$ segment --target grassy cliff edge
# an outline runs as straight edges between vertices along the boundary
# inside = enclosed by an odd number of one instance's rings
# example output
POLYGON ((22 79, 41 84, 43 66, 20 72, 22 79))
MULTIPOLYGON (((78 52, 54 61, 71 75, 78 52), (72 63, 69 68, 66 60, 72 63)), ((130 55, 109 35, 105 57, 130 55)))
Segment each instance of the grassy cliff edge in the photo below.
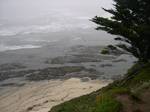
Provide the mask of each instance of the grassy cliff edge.
POLYGON ((111 84, 97 91, 90 94, 79 97, 61 104, 52 108, 49 112, 150 112, 150 106, 149 108, 150 102, 150 65, 149 63, 147 64, 137 64, 131 68, 122 80, 115 81, 111 84))

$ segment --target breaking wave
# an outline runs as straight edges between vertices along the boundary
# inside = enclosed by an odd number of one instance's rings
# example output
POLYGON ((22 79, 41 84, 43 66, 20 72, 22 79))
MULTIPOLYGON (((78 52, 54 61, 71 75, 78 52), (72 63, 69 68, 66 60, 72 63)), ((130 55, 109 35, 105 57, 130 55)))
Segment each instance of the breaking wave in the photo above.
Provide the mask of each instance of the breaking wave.
POLYGON ((42 46, 32 45, 23 45, 19 46, 17 45, 9 46, 2 44, 0 46, 0 52, 9 51, 9 50, 13 50, 26 49, 36 48, 40 48, 42 46))

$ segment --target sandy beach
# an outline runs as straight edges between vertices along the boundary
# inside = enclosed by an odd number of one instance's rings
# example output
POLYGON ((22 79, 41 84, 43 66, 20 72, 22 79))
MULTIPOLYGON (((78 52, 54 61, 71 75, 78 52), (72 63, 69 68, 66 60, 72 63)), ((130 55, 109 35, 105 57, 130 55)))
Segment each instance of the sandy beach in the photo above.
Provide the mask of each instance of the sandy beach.
POLYGON ((67 101, 76 97, 90 93, 99 89, 105 86, 112 81, 96 80, 90 80, 84 81, 78 78, 70 78, 72 79, 62 80, 51 80, 47 81, 31 82, 25 82, 27 83, 23 86, 19 87, 8 87, 4 89, 1 90, 0 99, 0 111, 3 112, 48 112, 52 107, 61 103, 67 101))

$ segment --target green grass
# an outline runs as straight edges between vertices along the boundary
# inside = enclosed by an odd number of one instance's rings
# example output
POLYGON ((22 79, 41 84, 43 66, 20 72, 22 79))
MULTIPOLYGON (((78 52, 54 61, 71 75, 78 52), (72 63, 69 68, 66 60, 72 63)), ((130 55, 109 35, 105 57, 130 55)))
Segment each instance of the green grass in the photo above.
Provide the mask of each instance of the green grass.
POLYGON ((95 108, 96 103, 95 100, 95 94, 91 94, 93 95, 86 95, 72 100, 64 103, 53 108, 50 112, 93 112, 95 108))
POLYGON ((101 94, 99 98, 97 98, 97 105, 95 111, 96 112, 119 112, 122 106, 120 102, 118 102, 115 98, 108 94, 102 94, 102 96, 101 94))
POLYGON ((127 94, 131 92, 126 88, 122 87, 113 87, 110 89, 106 89, 104 93, 104 90, 101 94, 100 92, 100 95, 97 95, 96 100, 97 103, 96 110, 95 112, 119 112, 121 110, 122 106, 122 104, 115 99, 115 96, 123 94, 127 94))
POLYGON ((138 64, 131 69, 130 69, 128 73, 124 79, 117 81, 99 90, 88 95, 82 96, 78 98, 66 102, 54 107, 50 112, 120 112, 122 108, 122 104, 118 101, 117 102, 116 97, 117 95, 126 94, 130 95, 131 97, 132 98, 138 101, 138 96, 135 94, 141 92, 141 90, 146 88, 149 87, 150 83, 150 64, 145 65, 141 68, 138 64))
POLYGON ((119 95, 124 94, 129 94, 130 92, 130 90, 126 88, 122 87, 114 87, 114 88, 107 91, 111 96, 119 95))
POLYGON ((129 90, 125 88, 120 87, 117 87, 113 88, 108 91, 103 92, 102 94, 98 92, 92 93, 93 94, 83 96, 72 100, 64 103, 53 108, 52 109, 50 112, 119 112, 119 110, 120 110, 122 106, 120 102, 119 102, 115 99, 115 95, 120 94, 124 94, 129 93, 129 90))
POLYGON ((121 107, 121 103, 116 100, 111 96, 108 95, 110 94, 105 94, 101 96, 100 95, 100 100, 99 100, 97 95, 97 99, 95 95, 92 99, 91 96, 85 96, 69 101, 62 104, 53 108, 50 112, 119 112, 119 111, 121 107))

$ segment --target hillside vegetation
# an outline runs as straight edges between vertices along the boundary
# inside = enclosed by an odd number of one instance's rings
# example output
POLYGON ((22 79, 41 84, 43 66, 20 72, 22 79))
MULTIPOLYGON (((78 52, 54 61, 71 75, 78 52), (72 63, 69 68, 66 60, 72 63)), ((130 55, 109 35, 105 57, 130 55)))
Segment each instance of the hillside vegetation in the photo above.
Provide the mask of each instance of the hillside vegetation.
POLYGON ((137 64, 131 68, 122 80, 119 80, 114 82, 106 87, 103 88, 99 90, 88 95, 82 96, 78 98, 72 100, 59 105, 52 108, 50 112, 150 112, 150 64, 137 64))

